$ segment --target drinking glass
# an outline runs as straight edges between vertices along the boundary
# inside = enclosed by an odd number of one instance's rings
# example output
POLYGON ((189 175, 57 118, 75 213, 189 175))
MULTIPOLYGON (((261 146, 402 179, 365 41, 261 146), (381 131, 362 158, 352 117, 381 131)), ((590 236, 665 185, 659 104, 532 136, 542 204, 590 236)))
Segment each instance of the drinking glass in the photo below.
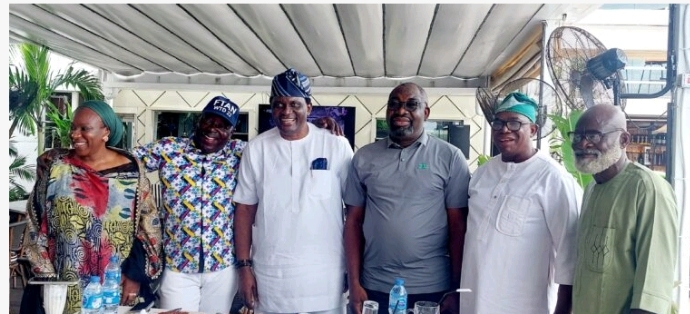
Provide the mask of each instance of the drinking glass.
POLYGON ((378 314, 379 305, 376 301, 366 300, 363 304, 362 314, 378 314))
POLYGON ((62 314, 65 306, 68 286, 61 284, 47 284, 43 286, 43 305, 46 314, 62 314))
POLYGON ((407 313, 420 314, 439 314, 440 312, 440 307, 438 303, 430 301, 419 301, 414 303, 414 310, 410 309, 407 313))

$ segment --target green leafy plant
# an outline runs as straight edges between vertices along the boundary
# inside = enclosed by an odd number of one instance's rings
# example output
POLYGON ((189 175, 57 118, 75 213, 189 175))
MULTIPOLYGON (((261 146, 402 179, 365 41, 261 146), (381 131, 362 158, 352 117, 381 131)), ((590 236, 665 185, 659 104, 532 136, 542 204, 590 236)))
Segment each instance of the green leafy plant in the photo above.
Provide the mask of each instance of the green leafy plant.
POLYGON ((478 166, 481 166, 487 162, 491 159, 491 156, 487 155, 484 155, 482 154, 478 156, 478 161, 477 159, 478 166))
POLYGON ((9 166, 9 200, 12 201, 27 199, 29 194, 29 192, 19 183, 19 179, 30 181, 35 180, 35 165, 26 165, 26 156, 19 156, 13 140, 10 140, 9 153, 11 161, 12 160, 9 166))
POLYGON ((575 129, 575 126, 583 111, 579 110, 573 110, 565 117, 554 115, 549 115, 549 117, 556 126, 559 132, 550 141, 550 147, 552 156, 562 164, 570 174, 574 177, 581 187, 586 187, 593 179, 592 175, 578 171, 575 166, 575 157, 572 148, 572 143, 568 135, 569 132, 575 129))
POLYGON ((44 152, 44 115, 51 102, 50 98, 58 89, 76 87, 85 100, 102 99, 103 97, 99 78, 85 70, 75 69, 71 64, 65 71, 52 72, 50 61, 50 53, 48 48, 27 43, 11 46, 10 51, 9 82, 10 94, 13 101, 10 105, 10 117, 11 123, 9 132, 11 137, 16 129, 27 135, 37 135, 38 144, 37 151, 39 155, 44 152))
POLYGON ((52 133, 58 140, 60 147, 69 148, 71 144, 70 133, 71 123, 73 119, 73 111, 70 103, 68 101, 65 105, 64 113, 59 110, 59 108, 52 103, 49 103, 48 110, 46 113, 46 118, 53 124, 48 127, 48 131, 52 133))

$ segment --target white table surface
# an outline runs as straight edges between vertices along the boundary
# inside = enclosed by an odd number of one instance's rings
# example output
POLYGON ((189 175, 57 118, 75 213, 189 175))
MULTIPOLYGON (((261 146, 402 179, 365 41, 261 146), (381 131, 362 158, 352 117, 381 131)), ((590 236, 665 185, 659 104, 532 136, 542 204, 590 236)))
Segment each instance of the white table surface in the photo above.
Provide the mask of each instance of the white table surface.
MULTIPOLYGON (((129 310, 131 307, 127 306, 119 306, 118 310, 118 314, 128 314, 130 313, 129 310)), ((148 313, 151 314, 155 313, 159 313, 164 312, 169 310, 163 309, 161 309, 151 308, 148 313)), ((193 314, 204 314, 206 313, 200 312, 188 312, 186 313, 193 314)))
POLYGON ((26 208, 27 200, 23 200, 19 201, 9 202, 9 209, 12 211, 19 213, 25 214, 26 212, 26 208))

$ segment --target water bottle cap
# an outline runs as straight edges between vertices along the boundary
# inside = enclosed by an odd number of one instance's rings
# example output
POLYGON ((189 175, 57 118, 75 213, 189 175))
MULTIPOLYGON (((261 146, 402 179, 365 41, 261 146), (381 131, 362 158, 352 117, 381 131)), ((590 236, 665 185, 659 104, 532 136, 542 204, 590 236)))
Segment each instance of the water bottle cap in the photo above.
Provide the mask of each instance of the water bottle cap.
POLYGON ((111 255, 109 259, 109 261, 113 262, 117 262, 119 259, 117 255, 111 255))
POLYGON ((395 281, 395 285, 404 285, 404 279, 400 278, 396 278, 395 281))
POLYGON ((100 277, 98 276, 91 276, 90 281, 91 282, 100 282, 100 277))

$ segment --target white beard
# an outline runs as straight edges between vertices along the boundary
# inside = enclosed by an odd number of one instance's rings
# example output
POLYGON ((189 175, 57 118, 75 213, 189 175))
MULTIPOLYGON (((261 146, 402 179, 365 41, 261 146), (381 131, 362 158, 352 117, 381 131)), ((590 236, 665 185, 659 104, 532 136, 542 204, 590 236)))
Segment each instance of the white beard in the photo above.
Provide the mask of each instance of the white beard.
POLYGON ((596 159, 589 161, 582 159, 575 157, 575 165, 578 170, 579 171, 584 173, 593 174, 601 173, 615 164, 620 158, 623 153, 623 149, 619 146, 615 146, 610 148, 607 152, 602 154, 600 151, 593 149, 584 151, 591 152, 595 152, 599 154, 596 159))

